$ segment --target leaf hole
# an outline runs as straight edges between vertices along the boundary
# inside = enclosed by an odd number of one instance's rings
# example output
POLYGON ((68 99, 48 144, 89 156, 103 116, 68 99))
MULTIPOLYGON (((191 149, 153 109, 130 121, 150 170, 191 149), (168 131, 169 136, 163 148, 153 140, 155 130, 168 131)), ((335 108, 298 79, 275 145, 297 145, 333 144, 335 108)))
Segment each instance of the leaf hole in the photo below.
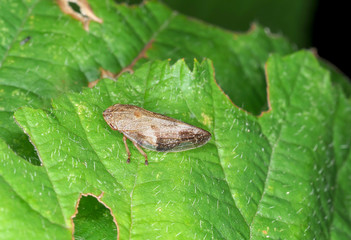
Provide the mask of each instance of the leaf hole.
POLYGON ((80 21, 83 25, 85 30, 88 31, 90 22, 92 21, 102 24, 103 20, 97 17, 94 13, 89 4, 87 0, 57 0, 57 2, 62 11, 67 14, 80 21))
POLYGON ((73 11, 79 14, 83 15, 81 11, 80 7, 77 3, 69 1, 68 3, 70 7, 71 7, 73 11))
POLYGON ((78 240, 85 239, 118 239, 118 228, 117 223, 114 217, 111 212, 111 209, 100 200, 100 197, 97 197, 91 194, 81 195, 77 205, 76 213, 72 217, 73 224, 74 228, 74 239, 78 240))
POLYGON ((4 131, 0 133, 0 139, 3 139, 9 147, 14 152, 25 160, 34 165, 39 166, 41 165, 41 162, 38 155, 37 156, 37 152, 35 149, 34 145, 32 145, 28 136, 22 132, 17 131, 16 125, 11 129, 15 131, 8 131, 4 130, 4 131))

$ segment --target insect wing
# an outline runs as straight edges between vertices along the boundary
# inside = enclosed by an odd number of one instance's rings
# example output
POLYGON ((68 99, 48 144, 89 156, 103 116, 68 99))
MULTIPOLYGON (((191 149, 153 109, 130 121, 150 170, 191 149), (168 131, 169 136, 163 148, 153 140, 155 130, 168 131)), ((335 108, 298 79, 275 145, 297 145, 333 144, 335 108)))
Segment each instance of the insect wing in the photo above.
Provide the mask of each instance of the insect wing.
POLYGON ((188 124, 179 121, 175 122, 163 119, 152 118, 148 117, 144 117, 137 121, 138 123, 136 129, 123 131, 126 136, 133 141, 137 142, 141 146, 151 150, 157 151, 170 152, 183 151, 202 146, 209 141, 211 136, 210 133, 204 130, 188 124))
POLYGON ((112 128, 121 132, 129 139, 150 150, 167 152, 170 151, 174 152, 179 151, 183 151, 202 146, 209 141, 211 137, 210 133, 202 129, 185 123, 178 120, 131 105, 116 104, 116 105, 109 107, 104 113, 104 117, 106 121, 112 128))

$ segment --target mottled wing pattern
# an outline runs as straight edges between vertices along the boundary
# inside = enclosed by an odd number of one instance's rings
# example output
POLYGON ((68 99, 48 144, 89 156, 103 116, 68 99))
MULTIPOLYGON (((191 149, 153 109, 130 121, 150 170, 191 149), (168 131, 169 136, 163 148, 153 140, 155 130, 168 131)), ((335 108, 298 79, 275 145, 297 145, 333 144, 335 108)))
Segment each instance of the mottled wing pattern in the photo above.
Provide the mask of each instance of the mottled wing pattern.
POLYGON ((117 104, 107 109, 104 113, 104 117, 107 123, 114 129, 123 133, 127 138, 145 148, 156 151, 182 151, 198 147, 203 145, 211 139, 211 134, 204 130, 172 118, 131 105, 125 105, 117 104))
POLYGON ((200 146, 206 143, 209 139, 209 135, 206 131, 184 123, 180 122, 174 124, 170 124, 167 120, 157 121, 153 119, 148 119, 148 117, 144 117, 136 121, 139 123, 136 129, 124 131, 124 134, 131 140, 136 142, 140 145, 148 149, 158 151, 181 151, 186 150, 200 146))

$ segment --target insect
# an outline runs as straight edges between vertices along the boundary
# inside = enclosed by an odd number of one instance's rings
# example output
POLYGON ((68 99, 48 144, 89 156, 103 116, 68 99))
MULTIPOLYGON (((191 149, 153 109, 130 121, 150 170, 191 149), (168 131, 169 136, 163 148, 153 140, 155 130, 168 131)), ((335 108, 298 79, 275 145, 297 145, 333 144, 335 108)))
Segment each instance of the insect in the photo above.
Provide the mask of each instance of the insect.
POLYGON ((127 145, 127 140, 128 138, 145 158, 145 165, 148 165, 148 161, 147 154, 139 147, 142 147, 153 151, 168 152, 174 152, 183 151, 199 147, 207 143, 211 139, 211 134, 207 131, 161 114, 155 113, 133 105, 116 104, 106 109, 103 113, 103 117, 107 123, 113 130, 117 130, 123 134, 123 140, 128 156, 127 163, 129 163, 131 154, 127 145))
POLYGON ((20 45, 24 45, 25 44, 29 41, 30 41, 31 37, 29 36, 28 36, 20 42, 20 45))

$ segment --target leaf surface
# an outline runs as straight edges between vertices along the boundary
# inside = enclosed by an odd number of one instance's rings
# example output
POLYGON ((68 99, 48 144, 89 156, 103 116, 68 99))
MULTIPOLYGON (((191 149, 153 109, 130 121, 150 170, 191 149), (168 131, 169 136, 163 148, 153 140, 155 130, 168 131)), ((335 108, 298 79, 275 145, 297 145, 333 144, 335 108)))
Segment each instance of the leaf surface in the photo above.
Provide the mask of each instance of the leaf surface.
POLYGON ((231 98, 240 106, 256 114, 266 107, 265 84, 263 74, 263 64, 271 52, 288 53, 293 49, 284 39, 265 33, 259 26, 246 34, 238 34, 222 30, 197 21, 188 19, 159 3, 152 1, 137 7, 131 7, 124 5, 117 5, 112 1, 90 1, 91 8, 98 17, 102 19, 103 23, 91 22, 87 32, 81 23, 61 11, 55 1, 35 0, 22 2, 17 0, 6 0, 0 7, 0 130, 0 136, 11 148, 14 152, 34 164, 40 164, 39 160, 26 137, 13 121, 13 111, 24 105, 39 108, 50 107, 49 100, 69 91, 78 91, 100 77, 100 68, 116 74, 143 61, 143 57, 153 60, 171 58, 175 61, 180 58, 186 58, 190 66, 194 58, 201 59, 205 57, 213 59, 219 83, 231 98), (244 88, 242 82, 246 82, 244 88))
POLYGON ((245 31, 252 22, 258 22, 263 25, 268 27, 274 32, 281 32, 290 40, 295 43, 300 47, 306 47, 310 46, 311 28, 313 21, 313 15, 317 5, 315 0, 309 1, 297 0, 288 2, 284 2, 277 0, 269 0, 233 1, 219 0, 215 1, 207 0, 194 0, 190 2, 185 0, 171 1, 173 0, 163 0, 164 3, 182 13, 228 29, 245 31))
POLYGON ((67 228, 71 227, 70 218, 74 213, 77 200, 82 192, 98 196, 103 192, 101 199, 111 210, 117 221, 120 239, 129 238, 137 239, 174 238, 181 236, 185 238, 245 239, 274 238, 311 238, 318 235, 321 239, 330 239, 330 229, 332 225, 337 166, 333 160, 333 127, 336 110, 335 94, 331 89, 328 72, 321 68, 315 58, 309 53, 301 52, 287 57, 272 56, 267 65, 271 110, 260 117, 255 117, 238 108, 223 94, 214 81, 214 74, 211 62, 195 63, 192 73, 183 60, 170 67, 167 61, 145 64, 132 75, 124 74, 116 83, 105 79, 95 89, 65 96, 53 102, 54 110, 49 114, 41 110, 23 108, 16 112, 16 119, 31 138, 38 151, 56 193, 67 228), (150 160, 150 166, 143 165, 143 157, 130 145, 132 156, 132 164, 126 164, 126 155, 121 134, 111 130, 102 117, 102 111, 114 103, 133 104, 155 112, 162 113, 208 130, 213 134, 212 140, 202 148, 176 153, 147 152, 150 160))
MULTIPOLYGON (((0 201, 0 239, 70 239, 72 234, 78 239, 84 236, 83 228, 89 225, 96 239, 103 238, 101 227, 87 218, 83 221, 86 202, 76 209, 83 193, 94 196, 111 211, 103 209, 100 224, 108 223, 111 234, 119 233, 119 238, 145 239, 194 238, 234 239, 287 238, 349 239, 351 222, 349 181, 350 169, 350 102, 338 88, 331 85, 329 73, 320 66, 311 54, 302 52, 283 58, 279 56, 292 52, 293 48, 281 37, 268 34, 258 25, 246 34, 228 32, 185 17, 156 2, 151 2, 135 7, 115 4, 111 1, 89 1, 94 12, 104 23, 90 23, 89 32, 85 31, 81 23, 62 12, 54 1, 41 0, 21 2, 10 0, 0 5, 0 191, 2 197, 0 201), (128 166, 121 134, 112 131, 103 120, 102 111, 115 102, 133 104, 182 120, 210 131, 213 137, 210 143, 201 148, 185 152, 168 154, 149 152, 150 167, 143 166, 143 158, 132 145, 132 163, 128 166), (90 82, 100 77, 99 67, 114 73, 118 73, 131 67, 138 69, 133 75, 123 75, 116 83, 105 79, 93 90, 84 90, 82 94, 64 94, 68 91, 79 91, 90 82), (266 68, 269 90, 269 111, 258 118, 242 109, 257 115, 267 108, 264 74, 264 63, 272 52, 279 53, 270 58, 266 68), (166 62, 142 64, 147 60, 171 58, 172 67, 166 62), (26 136, 13 120, 13 111, 27 105, 16 112, 16 119, 30 138, 32 146, 26 136), (214 81, 214 69, 219 84, 240 109, 225 96, 214 81), (192 62, 194 58, 212 58, 213 64, 207 60, 201 64, 192 62), (73 233, 73 221, 78 229, 73 233), (110 213, 118 225, 110 219, 110 213), (186 60, 176 62, 180 57, 186 60)), ((338 73, 333 72, 332 80, 342 86, 346 94, 349 87, 338 73)), ((100 206, 90 202, 88 206, 100 206)))

